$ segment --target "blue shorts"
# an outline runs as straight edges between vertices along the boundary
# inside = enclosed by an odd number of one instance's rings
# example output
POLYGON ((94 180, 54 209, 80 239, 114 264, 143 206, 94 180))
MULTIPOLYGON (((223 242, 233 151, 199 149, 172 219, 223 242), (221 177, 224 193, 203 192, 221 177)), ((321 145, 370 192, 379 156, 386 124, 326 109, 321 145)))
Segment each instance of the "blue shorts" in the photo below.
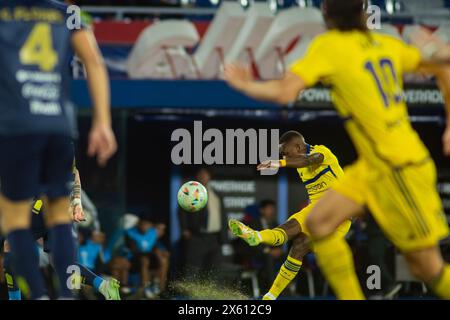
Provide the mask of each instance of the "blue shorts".
POLYGON ((11 201, 20 201, 29 200, 38 194, 43 194, 52 199, 68 196, 71 192, 72 172, 72 167, 74 156, 74 150, 72 138, 67 136, 52 134, 42 134, 40 135, 8 136, 0 136, 0 176, 1 192, 5 197, 11 201))

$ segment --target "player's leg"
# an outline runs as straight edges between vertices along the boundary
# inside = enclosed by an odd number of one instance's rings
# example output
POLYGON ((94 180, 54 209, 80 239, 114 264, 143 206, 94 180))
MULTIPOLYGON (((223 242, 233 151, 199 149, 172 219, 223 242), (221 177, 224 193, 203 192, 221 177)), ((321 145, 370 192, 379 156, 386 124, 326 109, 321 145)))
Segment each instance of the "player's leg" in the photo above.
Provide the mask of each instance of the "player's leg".
POLYGON ((50 244, 54 267, 59 279, 59 294, 61 298, 72 298, 72 293, 69 285, 71 275, 67 272, 69 267, 75 265, 75 246, 72 234, 72 218, 68 209, 70 205, 69 195, 71 190, 72 174, 72 167, 74 155, 72 140, 68 137, 56 135, 48 136, 45 160, 45 166, 42 176, 42 182, 45 187, 46 199, 46 210, 45 219, 46 225, 49 231, 50 244))
POLYGON ((421 280, 429 286, 434 292, 438 296, 443 299, 450 300, 450 265, 444 262, 438 246, 407 253, 404 254, 405 257, 411 272, 415 277, 421 280))
POLYGON ((246 242, 251 246, 256 246, 261 244, 265 244, 271 246, 280 246, 291 240, 295 237, 301 232, 301 228, 299 224, 296 220, 289 220, 276 228, 272 229, 266 229, 261 231, 257 231, 252 229, 241 222, 237 220, 233 219, 229 221, 229 225, 230 229, 234 235, 242 239, 246 242))
POLYGON ((16 280, 16 276, 14 272, 14 270, 12 266, 11 255, 9 251, 9 245, 5 239, 4 244, 4 259, 3 263, 4 267, 4 273, 6 281, 8 292, 9 301, 10 300, 21 300, 21 292, 16 280))
POLYGON ((442 204, 436 189, 436 171, 433 161, 428 161, 421 165, 411 166, 400 169, 393 170, 390 179, 395 188, 385 184, 385 189, 389 189, 391 196, 385 199, 391 201, 387 203, 376 201, 376 198, 371 199, 370 203, 373 207, 377 205, 384 206, 389 205, 396 208, 387 217, 381 214, 382 210, 376 210, 374 216, 379 224, 393 242, 404 254, 413 275, 425 282, 440 298, 450 299, 450 265, 444 263, 439 247, 439 241, 447 237, 449 233, 448 225, 443 211, 442 204))
POLYGON ((289 254, 285 262, 281 267, 279 272, 273 284, 268 293, 264 295, 263 300, 276 300, 278 297, 292 281, 297 275, 302 265, 303 258, 310 250, 310 242, 306 235, 302 233, 296 237, 292 241, 292 246, 290 250, 289 254))
POLYGON ((2 228, 10 247, 10 255, 13 268, 17 275, 24 279, 31 293, 31 299, 43 298, 46 292, 44 282, 39 270, 39 258, 33 237, 30 231, 30 216, 31 200, 36 194, 38 187, 38 180, 41 161, 42 149, 42 142, 39 137, 31 136, 20 136, 22 137, 0 138, 0 149, 4 155, 0 159, 0 179, 2 186, 2 193, 0 196, 0 210, 2 214, 2 228))
POLYGON ((363 206, 360 204, 349 199, 333 190, 329 190, 324 195, 316 204, 307 218, 306 223, 307 230, 311 236, 313 244, 313 249, 317 257, 318 263, 323 273, 339 299, 351 300, 364 299, 363 293, 356 275, 352 253, 350 247, 341 233, 336 231, 339 226, 350 218, 357 216, 363 213, 363 206))
POLYGON ((100 293, 104 296, 106 300, 120 300, 120 296, 119 292, 120 284, 115 278, 105 279, 95 273, 87 267, 79 263, 74 263, 79 267, 80 271, 81 279, 81 284, 86 285, 93 287, 96 291, 100 293))

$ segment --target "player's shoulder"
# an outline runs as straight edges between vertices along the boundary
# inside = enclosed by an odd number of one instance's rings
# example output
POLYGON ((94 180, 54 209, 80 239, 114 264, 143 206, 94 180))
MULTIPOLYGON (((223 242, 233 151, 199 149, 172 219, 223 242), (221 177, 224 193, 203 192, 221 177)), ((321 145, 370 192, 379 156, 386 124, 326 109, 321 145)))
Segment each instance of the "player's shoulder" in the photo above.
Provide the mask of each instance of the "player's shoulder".
POLYGON ((396 47, 402 46, 406 46, 407 44, 405 41, 398 37, 392 35, 380 33, 378 32, 372 32, 371 34, 373 39, 378 42, 384 44, 392 48, 394 46, 398 46, 396 47))
POLYGON ((324 145, 315 145, 311 146, 311 153, 324 153, 331 152, 331 150, 327 147, 324 145))
POLYGON ((325 159, 333 158, 337 157, 334 154, 327 146, 323 145, 313 145, 315 146, 311 146, 311 153, 319 153, 324 155, 325 159))
POLYGON ((329 30, 314 37, 311 43, 311 45, 316 46, 325 45, 329 46, 334 44, 338 42, 340 38, 340 33, 334 30, 329 30))

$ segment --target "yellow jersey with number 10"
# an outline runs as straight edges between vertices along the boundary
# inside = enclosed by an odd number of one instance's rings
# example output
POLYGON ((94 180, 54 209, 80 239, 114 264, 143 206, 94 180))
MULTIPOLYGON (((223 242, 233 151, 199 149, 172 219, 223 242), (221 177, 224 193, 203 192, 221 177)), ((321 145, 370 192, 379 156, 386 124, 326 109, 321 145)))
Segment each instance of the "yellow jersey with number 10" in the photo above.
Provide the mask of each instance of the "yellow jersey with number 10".
POLYGON ((369 32, 353 31, 344 32, 333 30, 316 37, 312 42, 305 56, 293 64, 290 70, 304 81, 307 86, 312 86, 318 82, 331 86, 331 95, 336 108, 346 122, 346 128, 360 156, 378 169, 388 167, 399 167, 409 164, 421 162, 429 157, 428 151, 409 122, 407 107, 404 101, 403 84, 403 74, 417 70, 421 59, 421 54, 417 49, 391 36, 369 32))
POLYGON ((339 164, 337 157, 326 147, 322 145, 317 145, 313 146, 307 145, 307 154, 321 153, 324 157, 324 159, 322 163, 318 165, 302 168, 298 168, 297 171, 306 188, 310 201, 314 202, 320 198, 326 190, 328 190, 333 184, 338 179, 342 176, 344 172, 339 164))

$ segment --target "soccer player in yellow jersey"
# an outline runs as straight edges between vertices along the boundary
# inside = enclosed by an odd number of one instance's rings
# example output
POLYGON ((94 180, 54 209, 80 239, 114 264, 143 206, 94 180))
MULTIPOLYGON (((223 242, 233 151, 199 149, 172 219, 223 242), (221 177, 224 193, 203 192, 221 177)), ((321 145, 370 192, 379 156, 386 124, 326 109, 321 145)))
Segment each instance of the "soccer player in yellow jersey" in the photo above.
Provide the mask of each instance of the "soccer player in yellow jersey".
MULTIPOLYGON (((413 275, 427 284, 437 296, 450 300, 450 265, 444 262, 438 244, 440 240, 448 236, 449 231, 436 188, 436 169, 428 151, 411 125, 403 92, 403 74, 410 72, 427 72, 435 75, 446 98, 449 99, 450 81, 448 66, 439 65, 434 53, 423 52, 392 37, 371 32, 366 27, 365 0, 323 0, 322 9, 328 31, 313 40, 304 57, 295 62, 280 80, 254 82, 248 69, 232 64, 225 66, 225 78, 231 86, 253 98, 285 104, 296 99, 301 91, 320 82, 332 86, 332 98, 358 153, 358 160, 345 170, 345 175, 327 191, 313 207, 306 221, 306 228, 310 234, 320 267, 339 299, 365 299, 355 273, 351 251, 346 241, 334 231, 339 225, 352 217, 361 215, 367 207, 385 234, 403 253, 413 275)), ((450 155, 450 126, 448 125, 443 137, 445 153, 450 155)), ((447 103, 447 114, 450 121, 450 103, 447 103)))
MULTIPOLYGON (((230 220, 229 225, 232 232, 252 246, 263 244, 274 246, 280 246, 292 239, 292 245, 288 256, 268 293, 264 295, 263 300, 275 300, 296 276, 301 268, 303 258, 310 250, 309 234, 305 228, 305 220, 311 209, 320 197, 344 174, 335 155, 326 147, 322 145, 312 146, 306 143, 304 138, 299 132, 289 131, 281 136, 280 141, 282 160, 269 160, 259 165, 258 170, 274 169, 282 167, 295 168, 306 188, 311 203, 299 212, 291 216, 287 222, 274 229, 255 231, 236 220, 230 220)), ((350 219, 338 226, 338 232, 342 237, 346 235, 351 225, 350 219)))

